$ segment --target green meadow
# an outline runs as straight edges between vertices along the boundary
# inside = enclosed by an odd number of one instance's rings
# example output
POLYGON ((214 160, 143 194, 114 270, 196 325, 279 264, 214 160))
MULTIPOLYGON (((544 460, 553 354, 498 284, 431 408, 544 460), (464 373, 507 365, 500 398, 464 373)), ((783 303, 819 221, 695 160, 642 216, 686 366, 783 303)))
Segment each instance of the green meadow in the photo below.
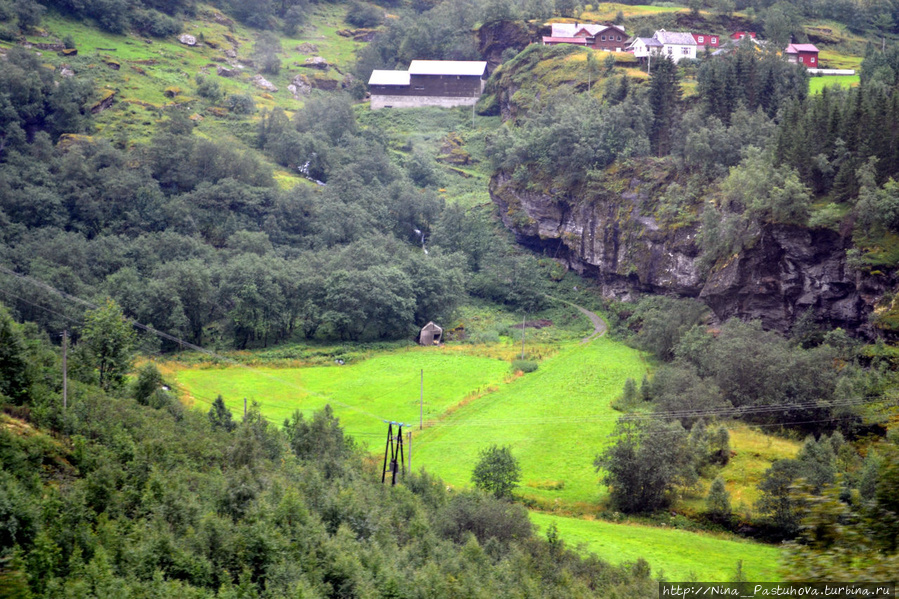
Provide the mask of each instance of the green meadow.
POLYGON ((809 78, 809 93, 820 93, 826 87, 838 86, 847 88, 858 86, 860 80, 859 75, 845 76, 828 75, 824 76, 814 76, 809 78))
POLYGON ((543 535, 555 523, 561 538, 569 545, 584 553, 594 553, 600 558, 615 564, 633 562, 642 557, 651 565, 653 577, 663 575, 668 581, 687 581, 691 580, 721 582, 734 580, 738 562, 742 560, 742 572, 745 580, 760 581, 779 581, 778 560, 780 551, 778 547, 724 537, 669 528, 653 527, 629 523, 614 523, 602 521, 592 521, 533 512, 530 517, 543 535))
MULTIPOLYGON (((264 415, 278 425, 298 409, 309 415, 329 402, 349 434, 369 443, 377 453, 380 439, 386 432, 382 419, 413 423, 413 465, 416 470, 423 467, 455 486, 467 487, 480 450, 492 444, 511 446, 523 469, 521 495, 544 505, 559 502, 592 506, 605 497, 592 464, 593 456, 605 446, 619 414, 609 406, 629 377, 639 380, 648 369, 639 352, 604 336, 587 344, 567 342, 558 352, 544 359, 535 373, 512 376, 507 359, 471 354, 465 346, 393 350, 352 364, 295 368, 175 368, 176 381, 197 409, 206 410, 219 393, 236 416, 242 414, 244 398, 259 402, 264 415), (418 431, 421 370, 424 374, 424 431, 418 431)), ((513 346, 500 344, 498 355, 514 351, 513 346)))
POLYGON ((492 393, 461 407, 436 425, 414 436, 414 466, 438 474, 450 485, 470 486, 470 475, 481 450, 493 444, 510 446, 521 465, 522 479, 518 494, 541 504, 559 503, 596 505, 605 495, 592 464, 595 454, 605 446, 619 414, 610 407, 610 402, 619 395, 627 378, 641 379, 647 368, 639 352, 603 336, 586 345, 576 343, 543 361, 537 371, 521 376, 492 393))
POLYGON ((356 363, 298 368, 243 367, 184 369, 176 370, 176 380, 198 409, 207 410, 217 395, 221 394, 228 408, 238 417, 243 412, 243 399, 259 402, 263 415, 278 426, 297 409, 308 416, 330 403, 348 434, 364 442, 387 434, 382 419, 419 424, 421 374, 424 370, 424 420, 435 419, 469 396, 500 384, 509 373, 509 363, 498 359, 469 355, 438 348, 410 348, 379 355, 356 363))

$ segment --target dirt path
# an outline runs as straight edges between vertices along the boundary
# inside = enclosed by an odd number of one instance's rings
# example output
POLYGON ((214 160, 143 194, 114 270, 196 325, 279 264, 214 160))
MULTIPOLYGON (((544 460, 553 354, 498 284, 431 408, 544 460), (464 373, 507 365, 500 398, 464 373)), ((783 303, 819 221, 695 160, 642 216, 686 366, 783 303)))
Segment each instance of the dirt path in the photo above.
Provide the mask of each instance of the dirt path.
POLYGON ((600 316, 580 306, 568 301, 553 297, 547 296, 550 299, 564 303, 575 308, 589 318, 594 327, 593 333, 582 339, 581 343, 587 343, 598 337, 604 335, 607 331, 607 326, 600 316))

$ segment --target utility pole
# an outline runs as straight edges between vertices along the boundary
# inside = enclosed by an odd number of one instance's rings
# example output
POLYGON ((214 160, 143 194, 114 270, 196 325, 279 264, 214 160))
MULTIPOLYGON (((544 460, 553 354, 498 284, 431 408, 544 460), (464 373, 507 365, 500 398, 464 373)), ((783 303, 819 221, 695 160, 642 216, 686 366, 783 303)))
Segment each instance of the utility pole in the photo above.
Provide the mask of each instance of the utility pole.
POLYGON ((410 430, 407 434, 408 443, 409 447, 408 451, 409 457, 409 469, 410 475, 412 472, 412 433, 410 430))
POLYGON ((523 316, 522 329, 522 344, 521 359, 524 360, 525 356, 525 345, 526 315, 526 311, 523 316))
POLYGON ((243 415, 245 420, 247 416, 247 398, 244 398, 243 400, 244 406, 243 415))
POLYGON ((420 384, 420 425, 419 429, 422 430, 423 426, 423 369, 421 369, 420 377, 421 375, 420 384))
POLYGON ((62 337, 62 359, 63 381, 63 405, 65 411, 67 408, 67 353, 68 339, 67 330, 64 330, 62 337))

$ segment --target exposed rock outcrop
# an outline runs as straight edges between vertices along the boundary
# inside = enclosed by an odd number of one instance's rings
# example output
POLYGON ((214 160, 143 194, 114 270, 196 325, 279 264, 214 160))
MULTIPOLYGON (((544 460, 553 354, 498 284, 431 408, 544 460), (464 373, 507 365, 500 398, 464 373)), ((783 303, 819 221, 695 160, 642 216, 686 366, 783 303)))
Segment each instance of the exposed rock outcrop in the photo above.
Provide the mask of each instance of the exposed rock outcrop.
POLYGON ((537 192, 519 188, 505 172, 493 176, 489 190, 505 225, 515 233, 518 241, 553 258, 585 276, 597 279, 605 296, 627 299, 638 293, 655 293, 697 298, 705 302, 720 321, 733 317, 760 319, 765 327, 785 332, 807 309, 812 309, 819 320, 868 336, 875 334, 869 319, 877 303, 895 282, 885 276, 864 275, 847 266, 847 253, 852 240, 831 229, 814 229, 785 225, 764 225, 752 243, 725 262, 704 270, 701 264, 700 225, 661 226, 651 214, 643 214, 640 208, 653 203, 641 188, 642 181, 634 180, 623 190, 606 190, 589 200, 554 196, 549 192, 537 192))
POLYGON ((492 73, 502 61, 502 55, 508 48, 512 48, 515 52, 519 52, 531 43, 540 39, 538 30, 539 26, 531 23, 518 21, 498 21, 484 24, 478 31, 479 54, 488 62, 488 71, 492 73))
POLYGON ((278 89, 275 85, 260 75, 258 74, 253 76, 252 81, 256 87, 272 92, 276 92, 278 89))

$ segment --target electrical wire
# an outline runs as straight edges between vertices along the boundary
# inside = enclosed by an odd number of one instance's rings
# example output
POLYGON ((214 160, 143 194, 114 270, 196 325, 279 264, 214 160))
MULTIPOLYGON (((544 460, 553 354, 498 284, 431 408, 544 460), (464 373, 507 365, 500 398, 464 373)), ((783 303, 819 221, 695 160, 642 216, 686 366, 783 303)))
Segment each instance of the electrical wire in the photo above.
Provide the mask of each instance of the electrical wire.
MULTIPOLYGON (((363 409, 340 401, 326 394, 317 392, 300 386, 242 363, 236 360, 184 340, 139 322, 135 319, 125 316, 125 320, 135 327, 164 339, 168 340, 232 365, 240 367, 259 375, 264 376, 309 395, 321 398, 347 409, 381 421, 389 420, 363 409)), ((0 265, 0 271, 13 276, 65 299, 91 309, 101 309, 98 305, 58 289, 46 283, 29 276, 21 274, 0 265)))
MULTIPOLYGON (((633 420, 703 418, 724 418, 737 417, 753 414, 771 414, 795 411, 854 406, 870 404, 869 400, 862 398, 828 402, 824 405, 815 401, 743 407, 724 406, 702 409, 690 409, 648 412, 633 412, 626 414, 582 414, 575 417, 567 416, 544 416, 524 418, 491 419, 487 421, 473 421, 460 422, 438 419, 426 423, 425 431, 433 431, 460 426, 501 427, 528 425, 558 425, 611 422, 626 417, 633 420)), ((141 323, 132 318, 124 317, 130 324, 142 330, 232 365, 240 367, 289 387, 383 422, 391 421, 366 410, 338 400, 330 395, 311 390, 218 353, 141 323)), ((96 304, 60 290, 48 284, 0 265, 0 270, 65 299, 91 309, 99 309, 96 304)), ((78 320, 20 297, 6 290, 0 289, 4 294, 75 323, 78 320)), ((375 401, 396 393, 418 381, 414 379, 398 384, 393 388, 366 400, 375 401)), ((811 420, 790 420, 791 425, 838 421, 840 416, 811 420)), ((189 396, 211 406, 214 400, 192 391, 189 396)), ((266 401, 268 405, 278 407, 289 407, 293 404, 280 401, 266 401)), ((347 432, 351 436, 382 436, 375 433, 359 432, 355 433, 347 432)), ((449 443, 459 443, 456 441, 433 441, 432 444, 449 443)), ((782 426, 782 423, 753 425, 756 426, 782 426)), ((263 416, 266 421, 278 425, 271 418, 263 416)))

